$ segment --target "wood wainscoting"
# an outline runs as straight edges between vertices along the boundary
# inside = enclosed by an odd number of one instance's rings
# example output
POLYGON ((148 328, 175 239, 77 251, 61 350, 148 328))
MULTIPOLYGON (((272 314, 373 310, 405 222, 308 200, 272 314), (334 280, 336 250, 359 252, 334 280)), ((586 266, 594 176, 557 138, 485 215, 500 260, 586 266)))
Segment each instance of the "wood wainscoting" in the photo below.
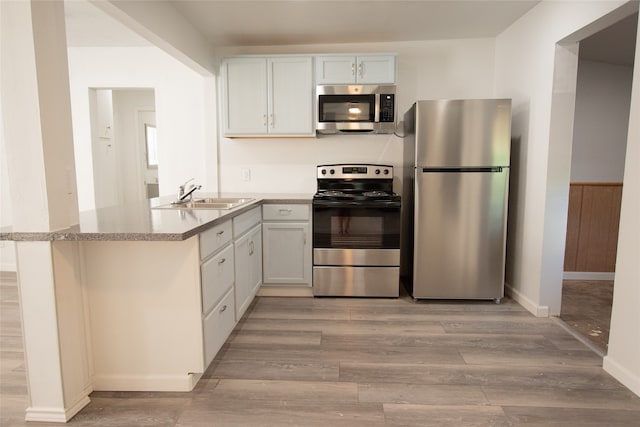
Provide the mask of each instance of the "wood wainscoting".
POLYGON ((564 271, 577 272, 615 272, 615 266, 622 192, 622 183, 571 183, 570 188, 568 212, 567 233, 564 263, 564 271))

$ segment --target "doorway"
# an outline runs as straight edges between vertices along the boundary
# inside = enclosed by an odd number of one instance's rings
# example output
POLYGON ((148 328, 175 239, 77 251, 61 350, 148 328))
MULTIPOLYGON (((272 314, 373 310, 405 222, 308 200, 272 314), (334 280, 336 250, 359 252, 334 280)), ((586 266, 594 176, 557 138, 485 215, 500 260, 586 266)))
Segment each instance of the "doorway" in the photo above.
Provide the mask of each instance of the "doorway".
POLYGON ((100 208, 158 196, 158 166, 155 103, 155 93, 153 89, 138 88, 130 89, 104 88, 89 89, 95 203, 95 208, 100 208))
POLYGON ((580 41, 572 149, 568 215, 560 318, 603 354, 607 353, 613 296, 617 242, 630 105, 638 14, 636 13, 580 41))

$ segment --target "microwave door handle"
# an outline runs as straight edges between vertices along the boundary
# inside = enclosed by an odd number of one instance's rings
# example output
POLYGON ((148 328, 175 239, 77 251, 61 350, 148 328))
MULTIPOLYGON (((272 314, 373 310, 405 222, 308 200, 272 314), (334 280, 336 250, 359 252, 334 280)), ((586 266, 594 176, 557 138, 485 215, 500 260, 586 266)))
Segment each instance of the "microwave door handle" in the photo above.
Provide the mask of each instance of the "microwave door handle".
POLYGON ((374 122, 379 124, 380 120, 380 94, 376 92, 375 96, 374 109, 374 122))

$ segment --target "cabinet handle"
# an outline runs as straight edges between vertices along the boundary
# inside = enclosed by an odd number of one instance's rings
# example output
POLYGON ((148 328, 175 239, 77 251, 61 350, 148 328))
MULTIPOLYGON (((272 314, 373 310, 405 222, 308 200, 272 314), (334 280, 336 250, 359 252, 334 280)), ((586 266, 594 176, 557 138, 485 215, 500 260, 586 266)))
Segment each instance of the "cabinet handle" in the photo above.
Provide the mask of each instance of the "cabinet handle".
POLYGON ((360 62, 358 66, 358 69, 359 77, 362 78, 364 74, 364 66, 363 62, 360 62))
POLYGON ((218 265, 221 265, 226 262, 226 258, 222 258, 218 263, 218 265))
POLYGON ((224 232, 224 230, 220 230, 222 231, 218 231, 216 234, 216 236, 221 236, 224 232))
POLYGON ((274 114, 272 114, 274 113, 270 114, 270 126, 273 127, 275 122, 274 119, 274 114))
POLYGON ((287 215, 291 213, 292 211, 292 209, 288 209, 282 208, 284 209, 279 209, 279 213, 282 215, 287 215))
POLYGON ((355 64, 353 61, 351 65, 352 76, 355 76, 355 64))
POLYGON ((305 247, 307 243, 307 233, 305 232, 303 232, 303 243, 305 247))
POLYGON ((267 114, 264 114, 263 117, 263 124, 266 128, 267 124, 267 114))
POLYGON ((227 306, 228 305, 225 305, 220 309, 220 313, 224 312, 225 310, 226 312, 227 306))
POLYGON ((251 241, 249 243, 249 255, 253 255, 254 251, 254 243, 255 242, 251 241))

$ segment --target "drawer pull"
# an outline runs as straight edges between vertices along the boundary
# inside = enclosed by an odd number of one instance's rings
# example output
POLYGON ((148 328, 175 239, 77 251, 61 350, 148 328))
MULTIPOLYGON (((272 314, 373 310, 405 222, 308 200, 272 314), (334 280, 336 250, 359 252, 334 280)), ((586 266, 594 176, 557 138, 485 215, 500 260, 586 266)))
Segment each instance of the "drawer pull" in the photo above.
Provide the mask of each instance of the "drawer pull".
POLYGON ((220 313, 224 312, 225 310, 226 312, 227 306, 228 305, 225 305, 220 309, 220 313))
POLYGON ((218 265, 221 265, 226 262, 226 258, 222 258, 218 263, 218 265))
POLYGON ((292 211, 292 209, 279 209, 280 214, 284 215, 286 214, 290 214, 292 211))
POLYGON ((224 232, 224 230, 220 230, 222 231, 218 231, 216 234, 217 236, 221 236, 224 232))

